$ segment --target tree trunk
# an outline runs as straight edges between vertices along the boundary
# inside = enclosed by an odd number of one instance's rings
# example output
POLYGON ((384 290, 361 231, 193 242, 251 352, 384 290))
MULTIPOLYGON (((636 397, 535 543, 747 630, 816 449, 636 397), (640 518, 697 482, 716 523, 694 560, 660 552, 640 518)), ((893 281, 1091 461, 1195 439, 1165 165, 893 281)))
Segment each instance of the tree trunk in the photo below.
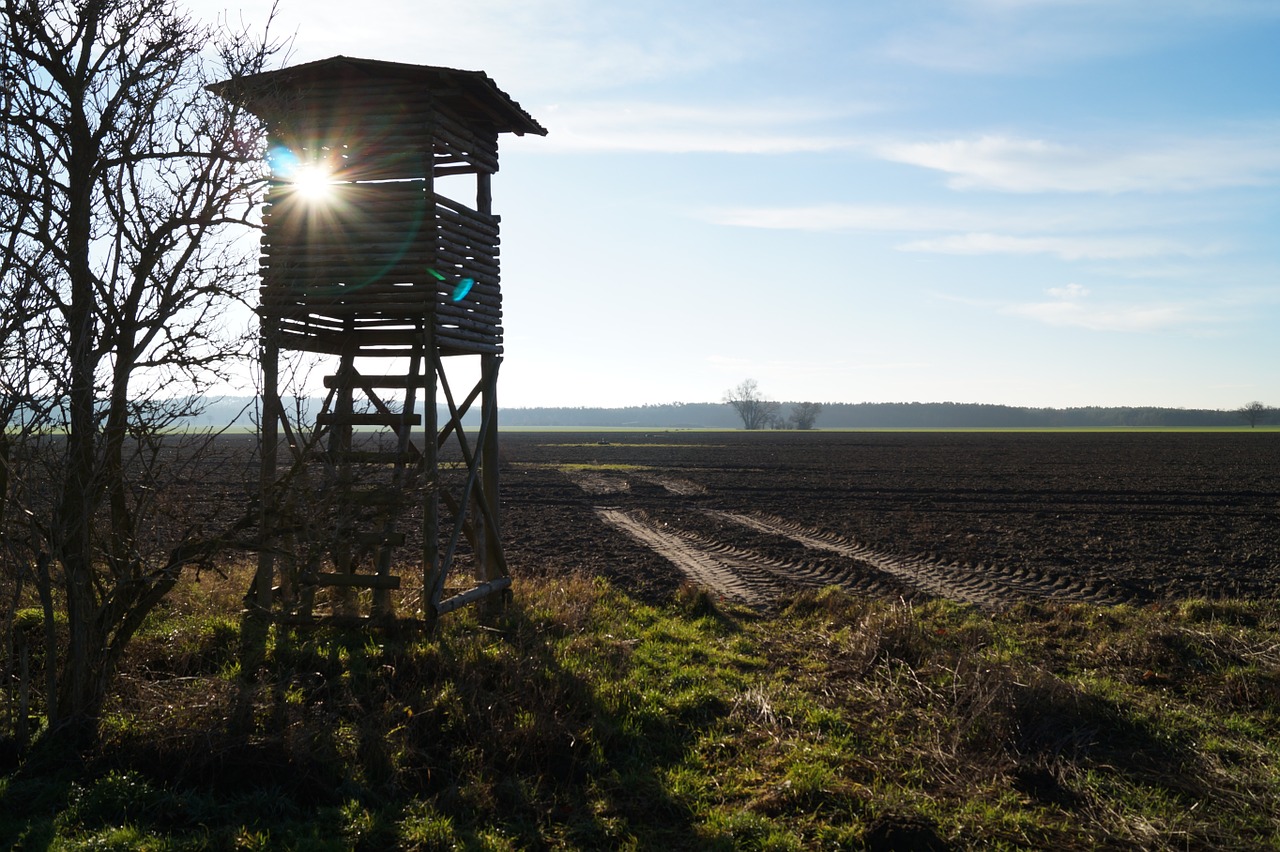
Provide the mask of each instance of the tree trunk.
POLYGON ((41 553, 36 561, 35 572, 35 580, 43 614, 45 655, 46 699, 46 718, 51 729, 57 727, 60 721, 59 714, 57 664, 59 654, 55 616, 52 594, 52 582, 49 571, 51 559, 48 553, 41 553))
POLYGON ((221 328, 219 309, 247 291, 251 269, 235 264, 234 232, 248 226, 262 176, 245 161, 255 153, 257 126, 203 87, 216 66, 235 77, 258 73, 279 47, 235 29, 218 32, 197 24, 170 3, 103 0, 11 0, 0 5, 6 84, 4 169, 0 169, 0 198, 11 225, 0 245, 0 381, 0 429, 23 428, 0 432, 0 528, 34 565, 46 629, 49 733, 58 739, 91 740, 125 647, 148 613, 173 585, 184 562, 207 555, 176 525, 154 524, 159 536, 137 534, 165 509, 150 502, 165 466, 135 463, 130 435, 160 428, 174 408, 163 401, 179 388, 197 398, 242 347, 221 328), (17 468, 6 467, 10 444, 17 468))
POLYGON ((93 198, 92 138, 84 112, 75 112, 69 121, 70 155, 68 166, 68 264, 70 299, 66 312, 69 362, 69 416, 65 466, 57 521, 53 527, 60 535, 55 552, 63 571, 66 594, 68 644, 58 697, 57 717, 73 730, 95 723, 102 699, 95 700, 95 666, 97 601, 93 581, 93 508, 95 501, 95 429, 94 392, 96 365, 95 338, 95 300, 90 256, 93 198))

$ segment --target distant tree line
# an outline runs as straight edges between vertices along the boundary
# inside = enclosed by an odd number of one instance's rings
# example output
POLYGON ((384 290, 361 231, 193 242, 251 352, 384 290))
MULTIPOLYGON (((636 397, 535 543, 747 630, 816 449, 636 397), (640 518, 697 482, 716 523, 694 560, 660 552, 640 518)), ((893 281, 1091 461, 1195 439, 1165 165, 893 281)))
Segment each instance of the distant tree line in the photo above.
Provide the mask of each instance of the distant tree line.
MULTIPOLYGON (((1131 407, 1026 408, 978 403, 827 403, 779 402, 774 416, 782 423, 794 423, 797 413, 803 413, 808 406, 820 405, 820 416, 810 428, 1011 428, 1050 427, 1070 428, 1139 427, 1247 427, 1274 423, 1273 409, 1268 407, 1251 422, 1243 407, 1231 410, 1131 407)), ((500 409, 500 422, 503 427, 628 428, 742 428, 742 421, 734 409, 725 403, 670 403, 622 407, 528 407, 500 409)), ((211 403, 196 423, 214 426, 236 421, 238 425, 251 426, 249 415, 237 416, 253 398, 229 397, 211 403)))
MULTIPOLYGON (((1023 408, 1011 406, 971 403, 822 403, 819 428, 980 428, 1233 427, 1248 425, 1237 410, 1190 409, 1144 407, 1023 408)), ((671 403, 617 408, 553 407, 502 409, 500 416, 502 426, 674 428, 740 428, 744 423, 730 405, 711 403, 671 403)), ((779 402, 776 416, 788 422, 805 403, 779 402)))

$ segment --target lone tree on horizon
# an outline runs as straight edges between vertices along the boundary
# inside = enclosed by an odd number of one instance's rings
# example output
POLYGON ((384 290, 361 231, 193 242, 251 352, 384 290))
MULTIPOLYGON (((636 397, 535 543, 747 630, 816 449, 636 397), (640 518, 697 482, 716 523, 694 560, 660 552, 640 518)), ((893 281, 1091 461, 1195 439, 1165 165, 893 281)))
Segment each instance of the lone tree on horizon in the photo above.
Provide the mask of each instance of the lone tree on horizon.
POLYGON ((1237 409, 1237 414, 1248 424, 1250 428, 1254 428, 1260 423, 1266 422, 1270 417, 1273 411, 1270 407, 1259 401, 1253 401, 1237 409))
POLYGON ((779 403, 766 400, 760 392, 757 383, 754 379, 745 379, 740 385, 725 392, 724 402, 732 406, 742 420, 744 428, 748 430, 756 430, 767 427, 774 419, 779 409, 779 403))
POLYGON ((789 419, 791 426, 797 430, 812 430, 817 418, 821 413, 823 409, 822 403, 810 402, 803 402, 795 404, 789 419))

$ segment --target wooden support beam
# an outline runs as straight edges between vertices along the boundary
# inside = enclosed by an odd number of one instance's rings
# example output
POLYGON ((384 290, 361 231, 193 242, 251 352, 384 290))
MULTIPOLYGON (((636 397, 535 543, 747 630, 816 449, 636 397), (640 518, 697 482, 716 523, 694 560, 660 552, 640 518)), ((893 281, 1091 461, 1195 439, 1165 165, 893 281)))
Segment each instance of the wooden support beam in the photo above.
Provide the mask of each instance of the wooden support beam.
POLYGON ((436 608, 443 585, 443 571, 440 562, 439 539, 439 455, 437 391, 439 374, 442 368, 433 327, 428 327, 424 336, 425 359, 423 372, 425 381, 423 405, 426 426, 424 430, 425 452, 423 476, 426 486, 423 509, 422 530, 423 554, 423 595, 422 606, 424 617, 433 623, 437 613, 436 608))
POLYGON ((482 580, 491 581, 505 575, 507 571, 501 544, 499 497, 499 459, 497 381, 501 358, 493 355, 482 356, 482 421, 484 425, 484 434, 477 449, 481 471, 481 491, 479 496, 486 538, 483 563, 479 568, 482 580))
POLYGON ((503 577, 495 580, 483 583, 471 589, 441 601, 436 606, 437 614, 442 615, 468 604, 493 594, 509 588, 511 584, 511 577, 503 577))
MULTIPOLYGON (((394 375, 374 375, 361 373, 359 385, 387 389, 404 389, 410 387, 410 381, 414 382, 413 387, 421 386, 424 381, 424 376, 412 376, 404 374, 394 375)), ((323 380, 324 387, 329 388, 336 387, 339 381, 339 376, 325 376, 323 380)))
POLYGON ((378 412, 322 412, 317 417, 317 424, 329 426, 377 426, 398 427, 406 425, 415 426, 420 424, 421 420, 419 415, 407 415, 396 413, 387 414, 378 412))

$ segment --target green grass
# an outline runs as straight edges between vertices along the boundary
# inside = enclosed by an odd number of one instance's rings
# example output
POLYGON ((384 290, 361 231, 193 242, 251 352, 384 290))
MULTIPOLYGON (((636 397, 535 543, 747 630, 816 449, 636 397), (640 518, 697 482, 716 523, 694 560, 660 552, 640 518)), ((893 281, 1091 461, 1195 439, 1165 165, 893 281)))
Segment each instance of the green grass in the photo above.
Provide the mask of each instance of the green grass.
POLYGON ((1252 428, 1245 425, 1235 426, 1033 426, 977 427, 944 426, 940 427, 839 427, 827 428, 817 427, 812 431, 837 432, 901 432, 980 433, 1235 433, 1280 432, 1280 425, 1260 425, 1252 428))
POLYGON ((275 632, 257 683, 242 683, 227 655, 237 639, 221 594, 189 588, 140 635, 104 724, 100 748, 78 763, 36 749, 0 780, 0 847, 73 849, 706 849, 925 848, 932 842, 958 848, 1280 848, 1280 603, 1196 601, 1155 608, 1029 605, 995 616, 943 602, 915 607, 853 598, 834 590, 800 595, 782 612, 765 615, 726 607, 705 591, 687 586, 666 607, 647 606, 592 578, 519 581, 514 602, 502 616, 483 624, 471 609, 449 615, 435 638, 275 632))
MULTIPOLYGON (((1280 424, 1261 424, 1253 428, 1243 423, 1239 425, 1213 426, 987 426, 898 426, 833 427, 815 426, 812 430, 776 429, 746 430, 740 427, 719 427, 559 426, 503 426, 503 433, 553 434, 558 433, 577 434, 642 433, 655 435, 674 433, 727 433, 769 435, 773 434, 854 433, 1149 433, 1280 433, 1280 424)), ((573 444, 558 444, 553 446, 576 446, 573 444)))

